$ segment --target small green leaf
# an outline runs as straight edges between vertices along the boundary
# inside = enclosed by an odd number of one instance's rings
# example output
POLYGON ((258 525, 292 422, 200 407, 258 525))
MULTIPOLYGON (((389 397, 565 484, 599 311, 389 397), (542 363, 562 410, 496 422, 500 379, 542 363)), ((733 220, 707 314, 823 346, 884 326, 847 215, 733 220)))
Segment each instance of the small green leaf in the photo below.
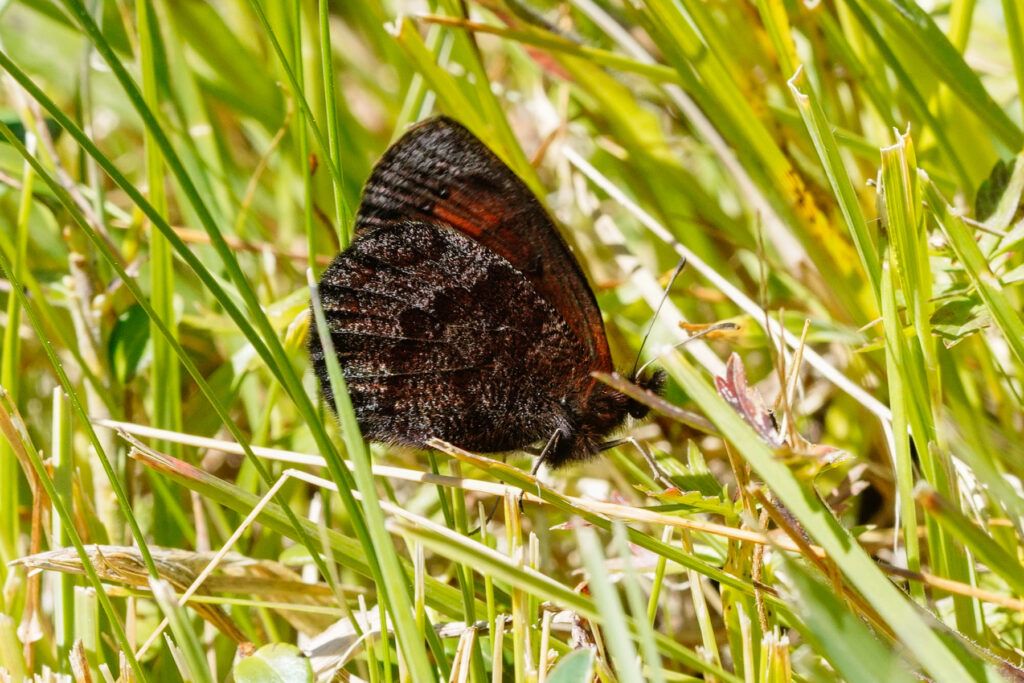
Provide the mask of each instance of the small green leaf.
POLYGON ((703 496, 701 490, 669 489, 664 491, 647 493, 663 504, 656 508, 663 513, 678 511, 718 514, 728 517, 734 517, 739 513, 740 505, 720 496, 703 496))
POLYGON ((940 336, 946 348, 951 348, 971 335, 976 333, 989 326, 992 321, 987 309, 977 296, 956 297, 946 302, 933 313, 930 319, 933 331, 940 336))
POLYGON ((547 677, 548 683, 588 683, 593 675, 594 655, 593 651, 589 649, 578 649, 561 658, 556 666, 547 677))
POLYGON ((314 679, 312 669, 309 660, 303 656, 297 647, 284 643, 274 643, 262 647, 251 656, 241 660, 234 666, 233 674, 236 683, 312 683, 314 679))
POLYGON ((138 369, 150 338, 150 326, 148 317, 142 307, 136 304, 130 307, 120 315, 113 328, 108 344, 108 351, 110 363, 119 382, 126 383, 134 377, 138 369))
MULTIPOLYGON (((2 110, 0 113, 0 121, 10 128, 16 137, 25 145, 26 140, 26 129, 18 113, 11 110, 2 110)), ((61 135, 62 129, 56 121, 48 117, 44 117, 44 123, 50 136, 56 139, 61 135)))
POLYGON ((298 545, 292 545, 281 552, 278 557, 278 562, 290 567, 299 567, 308 564, 312 562, 312 557, 309 552, 309 549, 304 546, 298 545))
POLYGON ((974 211, 976 220, 985 221, 994 213, 1009 183, 1012 171, 1013 164, 1001 159, 996 162, 987 178, 979 186, 976 194, 974 211))

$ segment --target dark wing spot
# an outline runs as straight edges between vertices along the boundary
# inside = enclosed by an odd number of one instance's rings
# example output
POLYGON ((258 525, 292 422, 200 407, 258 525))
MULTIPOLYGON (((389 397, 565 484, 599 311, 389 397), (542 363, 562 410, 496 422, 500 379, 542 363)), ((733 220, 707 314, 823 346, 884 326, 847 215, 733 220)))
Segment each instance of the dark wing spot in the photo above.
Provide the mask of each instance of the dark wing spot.
POLYGON ((398 325, 401 332, 405 337, 424 339, 435 339, 442 333, 437 320, 427 312, 417 308, 407 308, 398 314, 398 325))

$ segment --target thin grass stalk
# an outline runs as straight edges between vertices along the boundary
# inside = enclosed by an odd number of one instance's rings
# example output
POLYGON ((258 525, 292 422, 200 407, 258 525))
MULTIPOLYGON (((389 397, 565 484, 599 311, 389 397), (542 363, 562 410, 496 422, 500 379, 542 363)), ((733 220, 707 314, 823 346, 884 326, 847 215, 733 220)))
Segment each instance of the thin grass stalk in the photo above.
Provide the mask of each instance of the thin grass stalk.
POLYGON ((786 506, 814 540, 821 545, 851 583, 900 637, 936 680, 951 683, 974 679, 948 645, 938 637, 905 598, 881 573, 867 554, 849 538, 848 531, 841 527, 831 513, 823 509, 819 499, 808 496, 789 470, 776 460, 768 448, 682 356, 678 361, 685 371, 679 374, 684 389, 707 411, 708 416, 750 464, 764 482, 769 482, 780 503, 786 506))
POLYGON ((290 62, 279 38, 273 28, 264 11, 260 0, 250 0, 250 4, 270 43, 282 69, 285 73, 296 101, 308 125, 308 130, 312 132, 332 177, 337 185, 343 185, 344 181, 339 168, 334 165, 334 160, 330 152, 330 146, 327 142, 305 95, 305 90, 302 85, 301 76, 290 66, 290 62))
MULTIPOLYGON (((1007 39, 1017 86, 1017 92, 1024 92, 1024 29, 1022 29, 1022 13, 1020 5, 1013 0, 1002 0, 1002 7, 1007 39)), ((1024 108, 1022 108, 1022 116, 1024 116, 1024 108)))
MULTIPOLYGON (((72 421, 67 399, 61 388, 54 388, 52 399, 51 465, 53 469, 55 487, 58 491, 73 492, 74 452, 72 446, 72 421)), ((62 572, 52 576, 53 614, 53 625, 55 646, 61 672, 70 673, 70 653, 75 637, 75 614, 74 579, 69 575, 62 572)), ((70 537, 64 526, 64 521, 51 500, 51 548, 64 548, 70 544, 70 537)))
POLYGON ((505 680, 503 668, 504 662, 504 641, 505 620, 501 619, 496 623, 492 638, 492 677, 491 679, 492 683, 501 683, 505 680))
MULTIPOLYGON (((154 426, 179 431, 182 427, 180 366, 177 362, 172 348, 159 333, 152 321, 152 360, 154 384, 152 413, 154 426)), ((174 301, 175 293, 174 263, 171 249, 165 238, 150 225, 146 226, 149 234, 150 296, 154 313, 166 326, 172 336, 177 336, 177 325, 174 301)), ((166 62, 164 55, 157 52, 162 43, 157 27, 154 8, 151 0, 143 0, 137 4, 137 17, 142 89, 143 98, 152 111, 160 112, 160 97, 156 61, 166 62)), ((166 218, 168 210, 163 162, 159 148, 149 131, 144 131, 144 148, 148 198, 155 211, 166 218)), ((159 482, 155 482, 155 487, 170 509, 175 511, 177 504, 159 482)), ((158 447, 180 456, 180 448, 177 444, 162 443, 158 447)), ((190 525, 179 510, 178 526, 186 530, 190 525)), ((119 538, 119 533, 111 533, 112 537, 119 538)), ((162 534, 157 534, 158 543, 162 534)))
MULTIPOLYGON (((233 211, 233 189, 227 180, 232 170, 224 160, 218 138, 223 132, 217 118, 213 118, 196 71, 190 68, 174 68, 188 63, 187 29, 181 24, 189 20, 186 12, 183 17, 180 3, 155 0, 153 17, 159 25, 166 28, 160 32, 165 57, 170 67, 169 102, 182 130, 187 131, 187 135, 177 135, 176 140, 183 150, 191 172, 205 196, 211 197, 211 209, 222 224, 227 224, 233 211)), ((238 212, 238 218, 244 221, 245 209, 238 212)))
MULTIPOLYGON (((510 589, 511 599, 513 670, 516 683, 524 683, 531 672, 531 654, 529 625, 531 620, 528 610, 528 594, 513 584, 510 589)), ((526 566, 525 551, 522 540, 521 516, 518 502, 512 493, 507 493, 503 498, 506 533, 507 561, 521 571, 526 566)))
MULTIPOLYGON (((882 271, 881 291, 883 319, 885 334, 887 379, 890 395, 890 405, 893 415, 894 451, 894 477, 899 498, 898 517, 897 523, 903 533, 903 540, 907 566, 912 571, 921 571, 921 557, 916 506, 914 502, 913 491, 916 481, 910 445, 909 426, 907 412, 910 399, 905 390, 901 368, 905 367, 906 347, 896 301, 894 279, 890 264, 887 260, 882 271)), ((910 592, 922 605, 925 598, 923 587, 917 582, 910 582, 910 592)))
MULTIPOLYGON (((404 95, 402 106, 397 115, 395 130, 396 136, 403 131, 412 123, 427 115, 435 100, 434 92, 429 90, 422 72, 416 71, 404 95)), ((439 65, 445 65, 448 59, 452 38, 451 33, 443 31, 441 26, 433 25, 428 30, 424 45, 428 53, 434 55, 434 62, 439 65)))
MULTIPOLYGON (((463 621, 467 624, 475 624, 479 618, 475 609, 476 584, 473 569, 464 564, 459 564, 456 571, 460 588, 463 595, 464 613, 463 621)), ((469 535, 470 527, 465 496, 465 492, 461 489, 452 490, 453 512, 456 530, 465 535, 469 535)), ((484 652, 482 639, 474 639, 466 655, 471 657, 471 672, 474 683, 483 683, 486 674, 483 667, 483 658, 484 652)), ((452 475, 461 479, 461 469, 458 461, 451 461, 452 475)))
MULTIPOLYGON (((538 672, 543 662, 543 653, 539 646, 540 631, 537 627, 542 615, 541 601, 535 594, 527 593, 525 614, 531 618, 530 629, 530 656, 534 675, 538 672)), ((526 548, 527 554, 527 566, 535 571, 542 572, 540 553, 540 541, 535 530, 531 530, 529 534, 526 548)))
POLYGON ((335 86, 335 75, 328 0, 319 0, 317 17, 319 33, 321 64, 321 76, 323 83, 328 149, 333 165, 338 170, 339 178, 332 176, 336 229, 339 245, 343 251, 352 240, 352 229, 344 189, 344 166, 341 145, 335 86))
MULTIPOLYGON (((74 590, 75 609, 74 614, 74 629, 75 639, 73 647, 73 653, 77 651, 86 661, 92 680, 100 680, 99 665, 102 660, 102 653, 100 649, 100 625, 99 608, 95 591, 90 587, 76 586, 74 590)), ((76 659, 80 660, 82 657, 74 657, 71 662, 74 670, 76 659)))
MULTIPOLYGON (((890 254, 894 274, 906 303, 907 320, 916 337, 906 343, 906 351, 898 370, 903 374, 902 385, 908 401, 906 405, 909 426, 924 476, 943 494, 956 499, 957 486, 952 466, 937 442, 936 416, 941 413, 941 390, 934 336, 931 329, 932 295, 932 277, 928 262, 928 248, 921 209, 921 193, 916 171, 916 159, 909 135, 903 134, 892 147, 882 148, 881 188, 892 246, 890 254)), ((931 518, 927 518, 929 554, 936 573, 969 584, 971 579, 962 550, 931 518)), ((963 596, 954 598, 958 628, 972 638, 978 638, 980 626, 979 604, 963 596)), ((905 490, 909 484, 900 484, 905 490)))
MULTIPOLYGON (((496 646, 497 638, 496 634, 499 622, 504 626, 504 618, 498 615, 493 578, 488 574, 483 574, 484 596, 486 608, 486 615, 488 626, 489 641, 491 652, 496 646)), ((493 550, 495 546, 495 542, 488 533, 488 515, 483 503, 479 501, 477 515, 480 532, 480 542, 483 546, 493 550)), ((482 648, 485 655, 489 650, 482 648)))
MULTIPOLYGON (((392 683, 393 677, 392 649, 390 645, 390 640, 391 634, 388 626, 387 611, 384 602, 378 601, 377 608, 381 626, 382 659, 381 666, 383 673, 383 678, 385 683, 392 683)), ((407 680, 404 675, 405 659, 399 658, 398 664, 400 680, 407 680)))
MULTIPOLYGON (((108 246, 95 232, 76 208, 73 202, 58 182, 50 177, 35 158, 29 154, 7 127, 0 124, 0 133, 35 169, 46 182, 82 230, 119 276, 126 287, 130 290, 136 301, 145 311, 151 322, 155 322, 158 330, 165 340, 173 347, 178 360, 184 365, 225 426, 242 448, 247 457, 247 461, 252 463, 263 479, 272 485, 273 481, 265 466, 252 452, 247 441, 199 370, 181 347, 176 338, 155 312, 135 281, 124 269, 115 255, 111 253, 108 246)), ((285 505, 285 513, 293 522, 297 537, 308 547, 314 562, 322 562, 310 535, 304 535, 292 510, 285 505)), ((98 444, 88 414, 83 410, 74 394, 68 393, 94 444, 98 444)), ((321 567, 323 574, 330 579, 325 567, 321 567)), ((70 392, 70 384, 64 384, 64 390, 70 392)), ((148 550, 143 550, 144 558, 149 556, 148 550)), ((0 52, 0 61, 5 57, 0 52)), ((118 482, 111 482, 112 487, 118 482)), ((64 371, 58 370, 62 376, 64 371)))
POLYGON ((655 642, 653 627, 647 617, 638 572, 634 566, 624 526, 620 521, 613 524, 613 545, 618 556, 623 565, 623 576, 621 581, 626 598, 626 604, 637 626, 639 646, 639 655, 638 662, 646 680, 652 683, 664 683, 665 679, 662 669, 663 664, 655 642))
MULTIPOLYGON (((664 580, 667 567, 667 558, 659 556, 654 569, 651 593, 648 600, 647 611, 647 620, 653 626, 657 620, 660 598, 664 584, 664 580)), ((667 526, 662 530, 661 542, 667 545, 670 543, 674 530, 671 526, 667 526)))
MULTIPOLYGON (((375 557, 367 553, 371 570, 377 565, 375 575, 379 574, 384 581, 377 581, 377 590, 395 625, 398 644, 413 681, 426 681, 433 677, 427 673, 433 670, 429 663, 423 641, 412 617, 412 605, 408 583, 400 565, 396 551, 384 526, 384 518, 377 495, 372 473, 369 449, 362 438, 324 313, 320 302, 317 285, 310 280, 311 300, 316 327, 323 349, 336 406, 336 411, 342 424, 342 433, 349 455, 355 464, 355 474, 372 540, 375 557)), ((388 647, 387 642, 382 640, 382 647, 388 647)))
MULTIPOLYGON (((203 226, 243 300, 249 313, 248 318, 233 306, 232 298, 222 294, 218 299, 256 348, 270 356, 268 366, 285 387, 328 461, 331 475, 339 486, 339 492, 357 535, 367 548, 371 545, 363 516, 351 493, 353 486, 352 476, 340 463, 340 457, 319 419, 254 292, 210 212, 187 173, 165 134, 144 101, 127 71, 79 0, 65 0, 72 12, 112 70, 125 93, 160 147, 164 159, 203 226), (250 326, 249 319, 254 321, 261 334, 250 326)), ((82 146, 103 165, 106 172, 157 225, 166 236, 175 234, 148 203, 98 151, 95 147, 12 62, 0 52, 0 65, 15 77, 82 146)), ((220 287, 180 240, 170 239, 175 248, 212 290, 222 292, 220 287)), ((272 483, 269 478, 264 481, 268 486, 272 483)), ((316 132, 315 122, 311 122, 312 129, 316 132)), ((271 36, 276 48, 281 48, 271 36)), ((285 64, 286 71, 293 76, 285 64)))
POLYGON ((875 300, 875 309, 879 308, 880 286, 880 269, 877 250, 871 237, 858 197, 837 146, 835 137, 813 89, 809 83, 799 85, 804 73, 799 69, 787 83, 826 174, 859 256, 875 300))
POLYGON ((27 680, 28 667, 23 656, 21 643, 18 637, 15 619, 0 611, 0 664, 6 676, 9 676, 11 681, 18 681, 27 680))
MULTIPOLYGON (((63 523, 82 563, 82 568, 107 618, 107 625, 119 647, 126 651, 126 660, 139 681, 149 680, 135 657, 118 613, 105 592, 99 576, 89 558, 82 540, 74 526, 74 521, 69 509, 50 476, 38 450, 29 441, 23 422, 16 412, 5 389, 0 385, 0 425, 3 429, 4 435, 14 448, 16 443, 24 445, 21 449, 63 523)), ((31 307, 27 305, 17 279, 5 255, 0 254, 0 268, 15 285, 29 319, 38 332, 37 324, 31 307)), ((57 362, 49 345, 44 343, 52 364, 60 377, 65 391, 73 391, 73 388, 57 362)), ((143 558, 149 558, 147 567, 153 577, 157 575, 150 555, 141 534, 135 538, 143 558)), ((130 510, 125 505, 126 516, 134 531, 138 530, 130 510)), ((72 401, 80 415, 84 415, 76 398, 72 394, 72 401)), ((76 605, 76 615, 80 612, 76 605)))
MULTIPOLYGON (((307 268, 315 274, 319 274, 319 266, 316 260, 317 246, 313 208, 314 201, 311 171, 312 158, 309 146, 307 123, 305 117, 299 116, 293 120, 293 129, 297 143, 295 164, 302 181, 302 205, 303 227, 306 238, 307 268)), ((291 47, 291 69, 294 73, 295 83, 300 89, 292 93, 295 99, 305 98, 305 79, 304 72, 302 3, 297 2, 292 5, 292 10, 288 15, 288 22, 290 29, 288 37, 291 47)), ((323 151, 333 163, 333 154, 328 146, 323 151)))
MULTIPOLYGON (((21 480, 18 463, 11 445, 0 441, 0 500, 9 501, 0 507, 0 576, 0 582, 6 581, 9 572, 8 564, 19 555, 18 542, 20 535, 18 512, 20 497, 19 485, 21 480)), ((6 320, 3 332, 2 351, 0 358, 0 384, 11 394, 13 402, 17 403, 21 384, 21 302, 18 296, 9 296, 6 309, 6 320)), ((36 171, 25 161, 21 177, 22 187, 16 217, 13 260, 19 281, 27 271, 28 232, 29 220, 33 204, 33 191, 36 171)), ((32 134, 26 141, 35 147, 35 138, 32 134)))
POLYGON ((949 23, 947 33, 951 44, 962 54, 966 51, 976 4, 976 0, 954 0, 951 5, 949 15, 949 23))
POLYGON ((185 610, 178 605, 177 597, 169 583, 164 580, 151 580, 150 586, 153 597, 169 621, 171 629, 175 637, 177 647, 180 648, 185 669, 179 672, 185 680, 197 683, 213 683, 214 679, 198 636, 185 610))
MULTIPOLYGON (((688 569, 687 574, 690 585, 691 602, 698 622, 702 644, 707 655, 716 666, 722 667, 721 653, 718 645, 711 613, 704 593, 703 580, 700 574, 694 570, 688 569)), ((694 551, 691 532, 683 530, 681 536, 683 551, 691 555, 694 551)))
POLYGON ((605 642, 609 648, 617 679, 631 683, 640 683, 644 680, 633 640, 626 627, 626 615, 615 589, 609 579, 604 557, 596 533, 590 528, 577 529, 576 535, 580 553, 587 571, 587 586, 601 615, 605 642))

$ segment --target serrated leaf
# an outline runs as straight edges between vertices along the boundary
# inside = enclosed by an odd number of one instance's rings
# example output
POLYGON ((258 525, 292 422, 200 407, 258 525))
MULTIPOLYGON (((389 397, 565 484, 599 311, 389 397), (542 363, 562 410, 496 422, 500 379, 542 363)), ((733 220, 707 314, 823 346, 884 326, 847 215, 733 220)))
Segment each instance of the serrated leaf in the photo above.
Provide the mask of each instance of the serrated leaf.
POLYGON ((299 649, 293 645, 282 643, 273 643, 260 648, 251 656, 241 660, 234 666, 233 675, 236 683, 313 683, 313 672, 308 659, 302 655, 299 649))

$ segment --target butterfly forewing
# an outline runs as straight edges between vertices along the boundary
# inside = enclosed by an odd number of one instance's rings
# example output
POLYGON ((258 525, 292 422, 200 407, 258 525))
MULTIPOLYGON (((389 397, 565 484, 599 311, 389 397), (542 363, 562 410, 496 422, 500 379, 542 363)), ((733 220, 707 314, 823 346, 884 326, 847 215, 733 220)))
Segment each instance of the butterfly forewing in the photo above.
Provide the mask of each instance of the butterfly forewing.
POLYGON ((425 122, 411 129, 386 152, 367 181, 356 223, 357 235, 403 220, 438 221, 452 226, 503 258, 533 284, 537 292, 560 314, 575 336, 587 349, 591 371, 609 371, 613 368, 599 308, 584 275, 552 221, 530 190, 504 163, 463 126, 442 116, 425 122))

